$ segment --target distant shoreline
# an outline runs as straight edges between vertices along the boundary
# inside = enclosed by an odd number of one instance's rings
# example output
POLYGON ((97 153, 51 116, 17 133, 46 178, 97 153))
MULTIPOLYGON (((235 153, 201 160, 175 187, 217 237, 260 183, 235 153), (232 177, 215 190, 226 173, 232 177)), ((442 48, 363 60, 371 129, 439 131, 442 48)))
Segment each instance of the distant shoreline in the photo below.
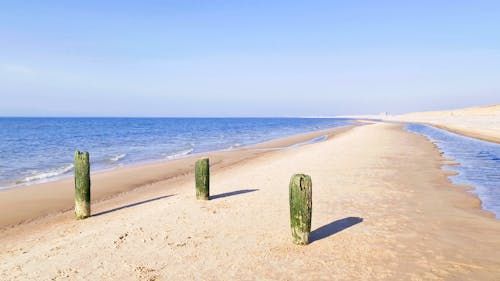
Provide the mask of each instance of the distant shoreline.
POLYGON ((411 123, 419 123, 433 126, 462 135, 487 141, 496 143, 500 143, 500 104, 474 107, 462 109, 440 111, 418 112, 399 115, 382 114, 376 115, 367 115, 337 116, 341 118, 367 119, 411 123))
POLYGON ((434 123, 422 122, 424 124, 436 127, 445 130, 461 135, 494 143, 500 144, 500 138, 495 136, 489 135, 483 132, 479 131, 475 131, 471 129, 464 129, 455 127, 448 125, 443 125, 434 123))

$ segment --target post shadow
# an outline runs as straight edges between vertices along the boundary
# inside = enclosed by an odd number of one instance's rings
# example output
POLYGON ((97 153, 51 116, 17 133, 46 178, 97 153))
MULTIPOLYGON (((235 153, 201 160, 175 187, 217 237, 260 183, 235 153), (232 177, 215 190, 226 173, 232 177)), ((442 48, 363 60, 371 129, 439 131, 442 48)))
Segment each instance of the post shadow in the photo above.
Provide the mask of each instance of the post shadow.
POLYGON ((210 200, 212 200, 227 197, 242 194, 252 192, 254 192, 260 189, 243 189, 241 190, 240 190, 224 193, 211 196, 210 195, 210 200))
POLYGON ((159 200, 169 197, 173 196, 175 195, 164 195, 166 196, 155 197, 157 198, 152 198, 147 200, 141 201, 134 203, 111 209, 106 211, 104 211, 94 214, 90 215, 93 217, 102 215, 116 211, 132 207, 159 200))
POLYGON ((326 238, 337 233, 357 224, 362 222, 364 220, 359 217, 345 217, 347 218, 340 219, 332 222, 316 229, 310 233, 310 243, 321 239, 326 238))

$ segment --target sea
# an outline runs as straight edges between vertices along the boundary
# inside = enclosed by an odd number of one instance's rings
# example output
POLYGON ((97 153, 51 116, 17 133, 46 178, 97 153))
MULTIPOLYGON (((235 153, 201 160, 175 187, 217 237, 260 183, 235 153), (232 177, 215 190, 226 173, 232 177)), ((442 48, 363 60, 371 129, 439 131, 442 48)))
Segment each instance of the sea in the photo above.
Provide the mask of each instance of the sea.
POLYGON ((495 214, 496 218, 500 218, 500 144, 490 142, 464 136, 430 126, 421 124, 410 124, 405 127, 409 131, 426 136, 430 141, 434 142, 443 155, 445 157, 453 159, 460 164, 456 166, 443 166, 443 169, 449 170, 457 172, 457 175, 451 176, 452 183, 468 185, 474 188, 470 192, 478 196, 482 203, 482 208, 495 214))
MULTIPOLYGON (((256 144, 301 133, 351 125, 354 120, 337 118, 0 118, 0 189, 6 189, 30 184, 50 181, 72 175, 74 154, 76 150, 89 151, 92 171, 105 170, 127 165, 174 159, 208 151, 233 150, 243 146, 256 144)), ((321 141, 327 137, 321 137, 312 141, 321 141)))

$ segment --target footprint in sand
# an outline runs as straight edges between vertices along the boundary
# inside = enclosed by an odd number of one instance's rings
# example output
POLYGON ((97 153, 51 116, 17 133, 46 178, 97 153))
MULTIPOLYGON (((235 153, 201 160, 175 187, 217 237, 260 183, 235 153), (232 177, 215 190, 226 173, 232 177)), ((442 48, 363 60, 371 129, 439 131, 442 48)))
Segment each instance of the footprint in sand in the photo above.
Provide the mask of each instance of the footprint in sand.
POLYGON ((78 271, 72 268, 66 268, 68 269, 58 270, 57 269, 57 274, 56 276, 51 278, 51 280, 64 280, 71 279, 72 276, 79 273, 78 272, 78 271))
POLYGON ((161 276, 153 274, 155 273, 155 269, 150 268, 143 266, 137 266, 134 270, 137 274, 140 280, 145 280, 152 281, 159 280, 160 277, 161 276))
POLYGON ((115 248, 119 248, 125 241, 127 236, 128 236, 128 232, 125 233, 119 236, 117 240, 114 241, 115 247, 115 248))

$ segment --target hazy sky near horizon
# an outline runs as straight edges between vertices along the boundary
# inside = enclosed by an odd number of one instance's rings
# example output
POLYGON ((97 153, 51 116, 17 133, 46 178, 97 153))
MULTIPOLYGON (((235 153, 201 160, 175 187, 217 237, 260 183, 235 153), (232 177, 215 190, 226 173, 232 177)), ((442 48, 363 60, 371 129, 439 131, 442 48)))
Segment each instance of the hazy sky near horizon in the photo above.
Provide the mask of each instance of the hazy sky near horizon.
POLYGON ((415 111, 446 109, 500 103, 500 1, 202 1, 1 1, 0 9, 0 116, 293 116, 366 114, 384 112, 401 113, 415 111))

